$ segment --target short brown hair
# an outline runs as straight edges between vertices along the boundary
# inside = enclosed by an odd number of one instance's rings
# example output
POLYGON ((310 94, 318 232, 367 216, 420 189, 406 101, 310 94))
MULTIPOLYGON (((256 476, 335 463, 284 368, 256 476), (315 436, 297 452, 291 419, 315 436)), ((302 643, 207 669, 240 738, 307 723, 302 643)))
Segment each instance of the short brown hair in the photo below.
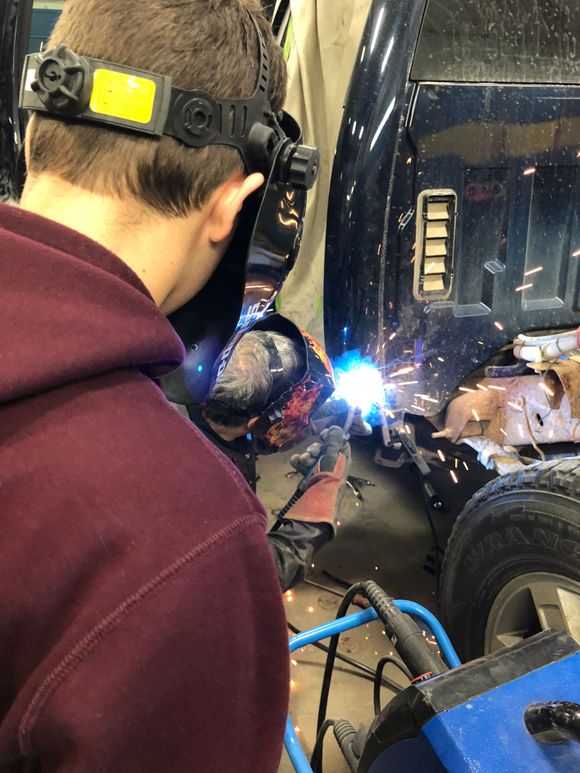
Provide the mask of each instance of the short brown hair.
MULTIPOLYGON (((80 54, 169 76, 176 87, 205 91, 217 98, 245 98, 253 95, 258 77, 258 47, 256 31, 248 11, 255 17, 266 39, 270 55, 270 102, 275 113, 282 108, 286 89, 286 69, 259 0, 69 0, 65 0, 64 8, 48 44, 51 48, 61 42, 80 54)), ((215 188, 235 172, 244 170, 241 157, 237 149, 217 145, 199 149, 188 148, 169 137, 151 138, 99 126, 59 120, 36 114, 30 127, 28 164, 31 175, 48 172, 85 189, 103 194, 134 197, 165 215, 181 216, 203 206, 215 188)))

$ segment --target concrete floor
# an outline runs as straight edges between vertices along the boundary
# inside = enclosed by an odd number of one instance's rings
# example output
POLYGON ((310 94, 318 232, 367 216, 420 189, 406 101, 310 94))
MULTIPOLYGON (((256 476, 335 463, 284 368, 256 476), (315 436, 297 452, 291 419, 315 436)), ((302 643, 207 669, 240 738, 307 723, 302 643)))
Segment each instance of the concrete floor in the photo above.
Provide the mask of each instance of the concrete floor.
MULTIPOLYGON (((374 481, 375 486, 361 489, 365 500, 359 503, 350 491, 343 500, 337 537, 315 557, 309 579, 341 592, 345 589, 329 577, 327 572, 350 583, 371 577, 395 597, 413 599, 437 613, 434 576, 424 570, 425 557, 434 545, 416 478, 410 469, 392 470, 377 466, 373 460, 374 448, 368 443, 354 442, 351 474, 374 481)), ((294 654, 291 669, 291 713, 304 749, 309 756, 314 743, 316 719, 325 654, 312 646, 294 654)), ((369 723, 373 716, 372 683, 361 677, 348 666, 342 664, 335 669, 330 697, 328 716, 349 719, 355 727, 369 723)), ((340 597, 302 582, 286 599, 288 620, 302 630, 329 620, 335 616, 340 597)), ((283 505, 295 489, 297 479, 284 477, 289 468, 287 454, 260 458, 258 493, 268 512, 283 505)), ((379 658, 393 651, 393 647, 376 622, 369 626, 341 636, 339 650, 374 668, 379 658)), ((325 742, 324 773, 349 773, 330 731, 325 742)), ((457 501, 451 512, 439 517, 436 528, 444 534, 448 532, 465 493, 457 489, 451 492, 457 501)), ((407 682, 395 667, 388 665, 384 675, 402 684, 407 682)), ((284 751, 279 773, 289 773, 294 770, 284 751)), ((383 688, 383 706, 395 693, 383 688)))

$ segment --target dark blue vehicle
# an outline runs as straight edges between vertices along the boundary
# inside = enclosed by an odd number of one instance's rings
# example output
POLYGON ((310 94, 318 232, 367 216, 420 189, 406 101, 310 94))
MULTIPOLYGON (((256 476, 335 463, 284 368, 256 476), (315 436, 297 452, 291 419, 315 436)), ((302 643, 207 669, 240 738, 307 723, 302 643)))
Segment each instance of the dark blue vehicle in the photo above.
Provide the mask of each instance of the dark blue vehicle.
MULTIPOLYGON (((377 462, 390 467, 415 462, 431 509, 444 506, 436 484, 441 472, 451 480, 472 478, 475 457, 485 464, 480 479, 491 481, 477 491, 457 520, 447 545, 439 597, 461 656, 468 659, 553 626, 580 640, 580 357, 580 2, 568 0, 373 0, 351 81, 334 166, 328 212, 325 278, 325 330, 327 347, 332 357, 355 348, 370 356, 384 372, 388 409, 377 446, 377 462)), ((40 48, 62 6, 62 1, 5 0, 0 9, 0 200, 16 196, 16 157, 21 141, 15 90, 26 50, 40 48)))
POLYGON ((580 303, 580 3, 567 0, 373 0, 350 86, 334 165, 328 213, 325 276, 325 335, 330 355, 359 348, 383 368, 390 409, 390 433, 381 432, 377 462, 395 467, 414 458, 432 505, 443 506, 433 483, 438 466, 456 483, 471 463, 469 445, 489 469, 502 473, 476 493, 457 520, 446 549, 439 597, 461 655, 471 658, 552 626, 580 637, 580 362, 578 358, 580 303))

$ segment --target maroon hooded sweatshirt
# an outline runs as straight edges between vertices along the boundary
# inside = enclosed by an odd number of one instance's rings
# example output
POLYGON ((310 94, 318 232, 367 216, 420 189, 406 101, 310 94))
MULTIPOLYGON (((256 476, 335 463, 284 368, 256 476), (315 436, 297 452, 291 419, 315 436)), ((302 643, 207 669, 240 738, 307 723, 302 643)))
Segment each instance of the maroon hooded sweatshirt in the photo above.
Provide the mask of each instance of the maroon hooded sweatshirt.
POLYGON ((136 275, 112 253, 76 232, 16 208, 0 207, 0 771, 162 773, 275 773, 279 763, 288 697, 287 633, 279 585, 265 535, 264 511, 234 467, 184 418, 168 404, 153 378, 180 364, 182 344, 136 275))

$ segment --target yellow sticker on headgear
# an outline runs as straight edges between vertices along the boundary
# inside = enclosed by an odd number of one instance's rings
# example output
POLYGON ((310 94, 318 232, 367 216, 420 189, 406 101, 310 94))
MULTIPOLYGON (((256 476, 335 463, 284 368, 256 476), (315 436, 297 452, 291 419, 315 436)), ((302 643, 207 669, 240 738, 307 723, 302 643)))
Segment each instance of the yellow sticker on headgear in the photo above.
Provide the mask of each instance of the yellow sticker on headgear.
POLYGON ((93 89, 89 108, 95 113, 143 124, 149 124, 152 118, 156 91, 156 83, 149 79, 105 69, 96 69, 94 73, 93 89))

